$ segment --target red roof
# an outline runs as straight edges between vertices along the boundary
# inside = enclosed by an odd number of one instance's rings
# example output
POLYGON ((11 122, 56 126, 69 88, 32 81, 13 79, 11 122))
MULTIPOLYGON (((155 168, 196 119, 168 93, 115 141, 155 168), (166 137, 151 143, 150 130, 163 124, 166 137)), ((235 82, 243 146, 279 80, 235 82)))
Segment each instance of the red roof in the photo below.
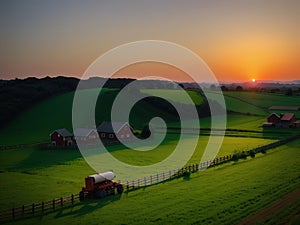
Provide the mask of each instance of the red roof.
POLYGON ((294 116, 294 114, 292 113, 287 113, 283 114, 283 116, 281 118, 281 120, 286 121, 290 121, 294 116))

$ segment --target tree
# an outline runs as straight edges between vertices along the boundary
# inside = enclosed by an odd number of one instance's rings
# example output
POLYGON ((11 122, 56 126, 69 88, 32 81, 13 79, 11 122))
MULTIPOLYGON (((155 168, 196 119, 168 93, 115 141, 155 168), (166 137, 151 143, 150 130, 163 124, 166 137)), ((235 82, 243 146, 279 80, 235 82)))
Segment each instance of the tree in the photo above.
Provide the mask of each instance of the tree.
POLYGON ((287 89, 285 94, 289 96, 292 96, 293 94, 293 90, 290 88, 287 89))
POLYGON ((236 89, 236 91, 243 91, 243 87, 241 86, 237 86, 236 89))

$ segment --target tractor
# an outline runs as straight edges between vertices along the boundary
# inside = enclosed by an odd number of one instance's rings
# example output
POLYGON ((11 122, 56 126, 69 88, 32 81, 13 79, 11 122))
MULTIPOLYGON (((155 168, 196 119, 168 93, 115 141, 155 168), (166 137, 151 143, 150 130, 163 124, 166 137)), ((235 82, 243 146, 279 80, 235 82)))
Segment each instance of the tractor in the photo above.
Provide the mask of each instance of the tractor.
POLYGON ((90 175, 85 178, 85 187, 82 187, 82 189, 79 193, 79 198, 82 202, 85 198, 103 198, 109 195, 114 195, 116 190, 118 194, 124 193, 123 192, 123 186, 120 182, 116 182, 112 181, 115 177, 115 175, 112 170, 107 172, 90 175))

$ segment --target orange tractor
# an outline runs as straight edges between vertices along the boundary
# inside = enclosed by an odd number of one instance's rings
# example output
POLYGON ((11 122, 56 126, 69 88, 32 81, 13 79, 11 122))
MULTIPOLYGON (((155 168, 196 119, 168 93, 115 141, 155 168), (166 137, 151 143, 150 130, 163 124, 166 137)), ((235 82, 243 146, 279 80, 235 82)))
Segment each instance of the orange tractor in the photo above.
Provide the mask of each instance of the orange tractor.
POLYGON ((103 198, 107 196, 108 195, 114 195, 116 190, 119 194, 123 193, 123 186, 120 182, 116 182, 112 181, 115 177, 115 174, 111 171, 107 171, 109 172, 100 173, 92 175, 89 175, 89 176, 85 178, 85 187, 82 187, 82 191, 79 192, 79 196, 80 200, 84 200, 86 198, 103 198))

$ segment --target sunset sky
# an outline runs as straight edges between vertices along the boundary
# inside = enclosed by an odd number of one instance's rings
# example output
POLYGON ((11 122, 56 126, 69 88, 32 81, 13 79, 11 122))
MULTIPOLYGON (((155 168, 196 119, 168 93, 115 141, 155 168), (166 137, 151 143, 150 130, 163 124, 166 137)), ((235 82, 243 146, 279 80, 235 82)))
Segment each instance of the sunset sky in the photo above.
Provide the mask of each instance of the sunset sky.
MULTIPOLYGON (((91 63, 103 53, 121 44, 141 40, 163 40, 177 43, 191 49, 205 61, 220 81, 248 81, 252 79, 261 80, 293 80, 300 79, 300 0, 255 0, 251 1, 235 0, 224 1, 216 0, 196 0, 192 1, 160 0, 81 1, 73 0, 28 0, 24 1, 14 0, 0 0, 0 26, 1 30, 0 43, 0 79, 9 79, 33 76, 41 77, 62 75, 80 77, 91 63)), ((168 74, 169 78, 176 80, 186 80, 179 70, 165 66, 153 64, 131 66, 121 72, 127 76, 153 72, 156 75, 168 74)))

